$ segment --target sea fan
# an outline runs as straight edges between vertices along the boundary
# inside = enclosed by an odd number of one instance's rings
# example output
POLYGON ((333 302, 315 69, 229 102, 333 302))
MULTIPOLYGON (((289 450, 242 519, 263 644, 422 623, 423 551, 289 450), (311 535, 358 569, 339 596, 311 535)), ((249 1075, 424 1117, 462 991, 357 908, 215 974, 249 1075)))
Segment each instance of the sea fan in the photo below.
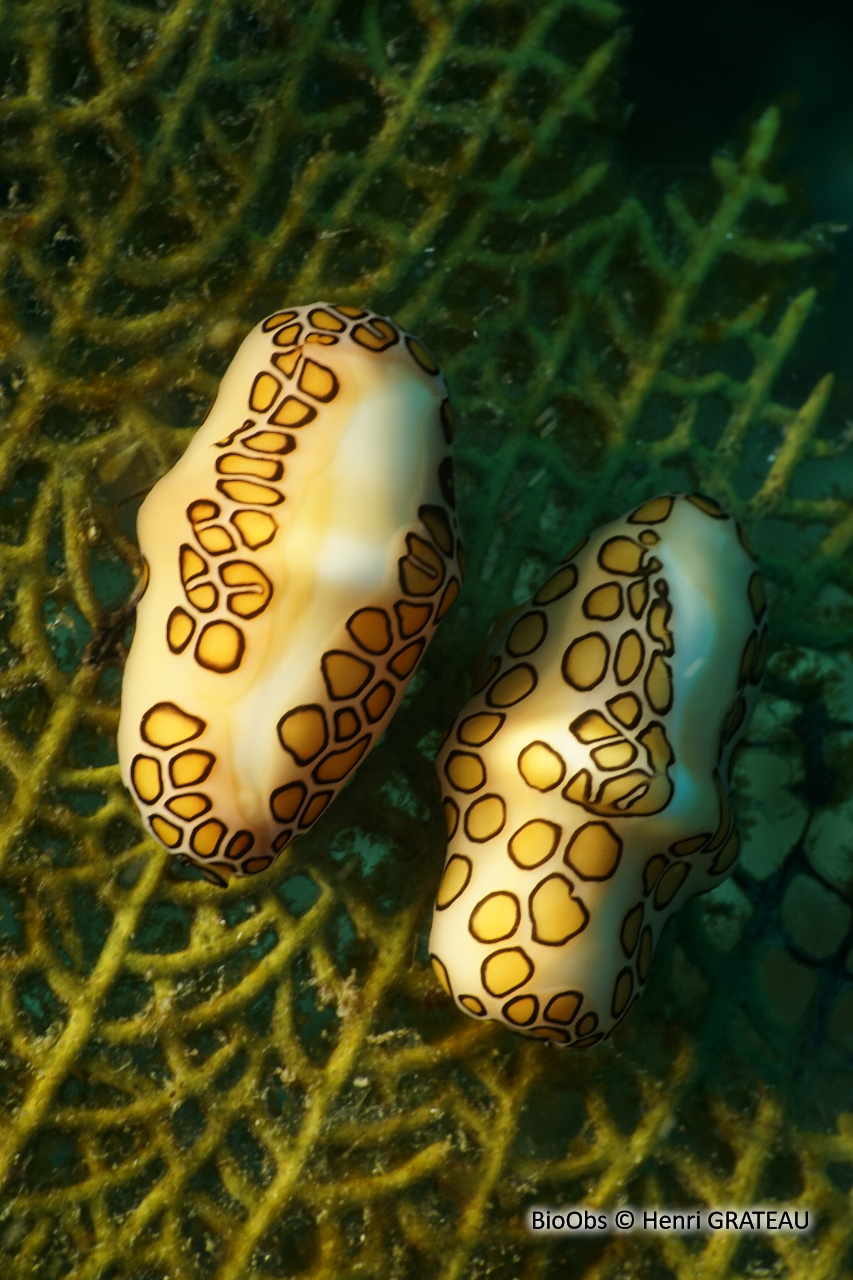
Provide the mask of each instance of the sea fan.
POLYGON ((0 33, 2 224, 0 504, 0 1076, 3 1275, 94 1280, 247 1280, 259 1276, 506 1277, 730 1274, 758 1267, 790 1277, 843 1274, 853 1153, 849 1084, 853 1021, 850 933, 851 568, 852 512, 838 473, 843 437, 821 422, 830 380, 794 397, 778 388, 810 309, 823 232, 798 230, 770 168, 778 113, 759 117, 742 152, 717 156, 707 187, 673 192, 653 215, 611 169, 623 13, 608 0, 309 0, 9 2, 0 33), (442 362, 459 408, 458 504, 470 560, 465 589, 382 743, 320 824, 264 875, 219 892, 180 868, 142 831, 115 762, 118 697, 138 558, 133 521, 139 498, 183 450, 242 334, 282 301, 366 302, 425 338, 442 362), (445 846, 430 763, 496 615, 527 596, 582 533, 657 492, 687 488, 713 495, 747 528, 769 577, 773 651, 766 690, 735 780, 746 848, 734 880, 689 907, 670 928, 644 1001, 614 1039, 586 1053, 563 1054, 458 1016, 430 976, 424 943, 445 846), (529 1233, 524 1218, 532 1204, 610 1206, 795 1203, 819 1218, 810 1237, 588 1235, 570 1243, 529 1233))

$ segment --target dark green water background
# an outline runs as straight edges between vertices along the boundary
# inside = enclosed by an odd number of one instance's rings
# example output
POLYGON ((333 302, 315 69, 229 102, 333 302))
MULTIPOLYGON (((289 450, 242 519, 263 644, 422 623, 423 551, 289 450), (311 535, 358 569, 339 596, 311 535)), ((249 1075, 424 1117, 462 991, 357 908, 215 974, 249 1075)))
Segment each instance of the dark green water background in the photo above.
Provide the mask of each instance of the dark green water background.
MULTIPOLYGON (((853 4, 845 0, 716 0, 712 3, 684 3, 680 0, 635 0, 629 8, 634 31, 626 55, 623 83, 627 114, 618 149, 619 158, 644 192, 657 191, 706 171, 707 157, 720 147, 740 141, 746 123, 773 101, 783 105, 785 125, 779 159, 784 175, 798 193, 798 213, 833 224, 853 224, 853 4)), ((833 412, 848 418, 853 414, 853 232, 839 236, 833 257, 825 266, 823 283, 828 287, 800 341, 793 379, 804 385, 831 368, 837 379, 833 412)))

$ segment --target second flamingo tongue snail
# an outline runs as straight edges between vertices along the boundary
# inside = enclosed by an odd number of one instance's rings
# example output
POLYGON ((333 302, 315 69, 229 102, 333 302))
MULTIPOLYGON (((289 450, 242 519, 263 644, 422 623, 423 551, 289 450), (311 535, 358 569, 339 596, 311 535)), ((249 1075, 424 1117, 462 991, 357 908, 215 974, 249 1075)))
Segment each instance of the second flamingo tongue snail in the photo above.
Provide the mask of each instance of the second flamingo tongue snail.
POLYGON ((733 757, 754 709, 764 668, 767 640, 763 582, 737 525, 711 498, 691 494, 658 496, 601 529, 568 556, 511 627, 481 689, 460 713, 437 760, 449 838, 447 860, 436 903, 430 942, 433 965, 445 990, 465 1012, 555 1043, 581 1047, 599 1042, 626 1016, 646 981, 654 948, 667 918, 691 896, 720 882, 733 868, 740 846, 726 795, 733 757))

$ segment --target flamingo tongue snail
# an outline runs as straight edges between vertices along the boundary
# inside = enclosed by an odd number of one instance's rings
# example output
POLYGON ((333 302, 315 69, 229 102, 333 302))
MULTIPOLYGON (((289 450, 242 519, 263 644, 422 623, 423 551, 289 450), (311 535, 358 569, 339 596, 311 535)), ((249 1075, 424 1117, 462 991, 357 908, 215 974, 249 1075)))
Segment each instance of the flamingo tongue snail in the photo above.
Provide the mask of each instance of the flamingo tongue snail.
POLYGON ((666 494, 653 499, 595 533, 568 556, 511 626, 481 688, 459 715, 436 759, 450 843, 429 937, 433 966, 444 989, 464 1012, 560 1045, 585 1047, 597 1043, 627 1015, 647 980, 652 954, 666 920, 690 897, 719 883, 733 868, 740 846, 726 795, 733 759, 757 700, 768 644, 762 579, 739 528, 710 497, 666 494))
POLYGON ((125 670, 118 741, 121 774, 149 830, 166 848, 196 864, 217 885, 265 870, 290 841, 313 825, 382 733, 437 626, 458 594, 461 572, 449 451, 453 418, 442 373, 424 346, 389 320, 357 307, 320 303, 278 311, 249 332, 226 372, 208 416, 175 467, 154 486, 138 513, 138 537, 148 577, 125 670))

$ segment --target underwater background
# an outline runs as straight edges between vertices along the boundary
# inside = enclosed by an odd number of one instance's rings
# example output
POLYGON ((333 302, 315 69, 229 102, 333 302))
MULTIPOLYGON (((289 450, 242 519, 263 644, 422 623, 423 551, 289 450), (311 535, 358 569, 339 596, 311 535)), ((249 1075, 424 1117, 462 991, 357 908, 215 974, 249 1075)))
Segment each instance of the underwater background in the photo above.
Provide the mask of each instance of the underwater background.
POLYGON ((91 1280, 246 1280, 264 1277, 608 1278, 847 1277, 853 1270, 853 560, 853 382, 850 371, 853 189, 853 15, 848 4, 617 4, 607 0, 203 0, 0 0, 0 1275, 91 1280), (147 837, 118 778, 115 743, 123 657, 133 623, 125 607, 140 573, 134 518, 142 495, 184 450, 241 338, 268 311, 321 298, 386 311, 427 342, 443 364, 457 409, 456 482, 469 576, 385 737, 323 820, 264 874, 217 892, 147 837), (612 1038, 589 1052, 560 1052, 460 1016, 428 970, 425 939, 446 845, 431 762, 497 616, 527 597, 582 534, 662 490, 706 491, 742 521, 766 571, 772 643, 766 685, 733 781, 744 852, 731 880, 683 908, 666 930, 642 1002, 612 1038), (566 1205, 698 1208, 779 1204, 810 1212, 809 1235, 531 1235, 528 1208, 566 1205))

